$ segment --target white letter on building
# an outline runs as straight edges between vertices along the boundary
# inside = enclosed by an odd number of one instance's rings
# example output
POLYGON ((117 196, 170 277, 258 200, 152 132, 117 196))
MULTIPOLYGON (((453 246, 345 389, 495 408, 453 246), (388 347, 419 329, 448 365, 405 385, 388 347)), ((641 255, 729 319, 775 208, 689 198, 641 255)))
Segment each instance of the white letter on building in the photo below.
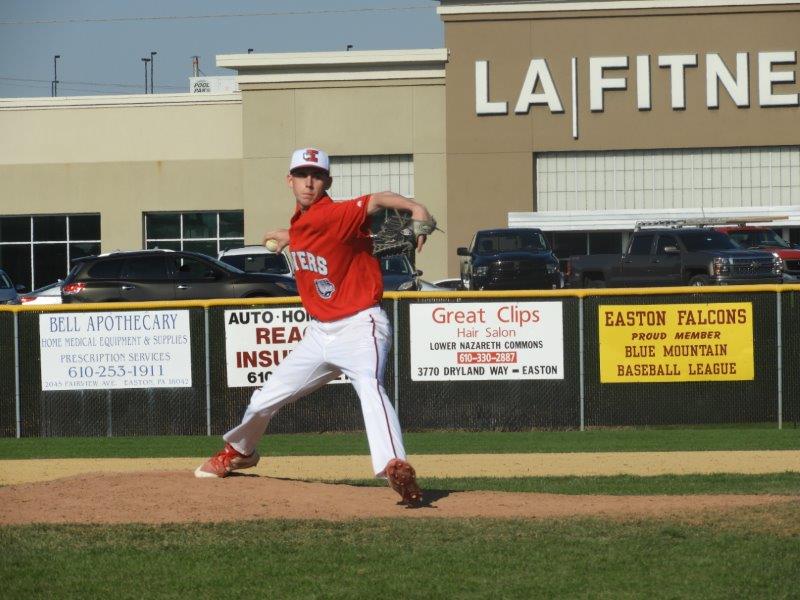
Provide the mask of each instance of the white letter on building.
POLYGON ((749 107, 749 99, 748 53, 740 52, 736 54, 736 74, 734 78, 718 54, 710 53, 706 55, 706 92, 708 108, 719 108, 719 94, 718 81, 722 84, 734 102, 738 107, 749 107))
POLYGON ((760 52, 758 57, 759 65, 759 100, 761 106, 794 106, 798 105, 800 94, 772 94, 772 86, 776 83, 795 83, 795 71, 786 71, 772 72, 772 64, 796 64, 796 51, 789 52, 760 52))
POLYGON ((674 110, 681 109, 685 109, 686 105, 685 92, 685 67, 695 67, 697 64, 697 54, 690 55, 669 55, 659 56, 659 67, 669 67, 671 80, 671 105, 674 110))
POLYGON ((547 104, 551 112, 558 113, 564 112, 561 102, 554 84, 545 59, 532 59, 530 64, 517 101, 515 109, 515 114, 525 114, 529 112, 531 106, 547 104), (542 93, 534 93, 538 82, 541 82, 542 93))
POLYGON ((650 68, 650 59, 649 55, 640 55, 636 57, 637 65, 637 70, 636 74, 637 80, 637 106, 639 110, 651 110, 651 91, 650 68))
POLYGON ((475 89, 476 111, 476 115, 487 115, 508 114, 508 109, 507 102, 503 101, 489 102, 489 95, 488 68, 488 61, 475 61, 475 89))
POLYGON ((604 90, 608 90, 619 89, 624 90, 627 86, 626 78, 604 78, 603 73, 604 69, 619 69, 628 67, 628 60, 627 56, 621 56, 617 57, 590 57, 590 110, 595 112, 604 110, 604 90))

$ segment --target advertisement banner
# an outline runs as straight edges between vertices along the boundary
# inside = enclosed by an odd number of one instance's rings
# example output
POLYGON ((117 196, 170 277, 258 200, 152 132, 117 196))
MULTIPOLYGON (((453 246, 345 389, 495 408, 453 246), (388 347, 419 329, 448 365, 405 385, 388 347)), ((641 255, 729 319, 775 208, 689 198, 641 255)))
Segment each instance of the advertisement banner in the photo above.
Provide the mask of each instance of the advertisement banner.
POLYGON ((733 303, 655 305, 599 305, 600 374, 602 383, 619 383, 752 380, 754 376, 753 351, 753 311, 751 302, 733 303))
MULTIPOLYGON (((225 311, 226 370, 228 387, 259 387, 266 383, 282 360, 287 356, 302 338, 310 317, 303 307, 280 308, 238 309, 225 311)), ((343 375, 332 382, 348 382, 343 375)))
POLYGON ((410 331, 411 377, 412 381, 564 379, 563 338, 563 311, 561 302, 525 302, 510 301, 494 303, 464 303, 410 304, 410 331))
POLYGON ((161 311, 62 313, 48 313, 39 315, 41 360, 41 382, 43 391, 86 389, 164 388, 192 387, 189 310, 161 311))

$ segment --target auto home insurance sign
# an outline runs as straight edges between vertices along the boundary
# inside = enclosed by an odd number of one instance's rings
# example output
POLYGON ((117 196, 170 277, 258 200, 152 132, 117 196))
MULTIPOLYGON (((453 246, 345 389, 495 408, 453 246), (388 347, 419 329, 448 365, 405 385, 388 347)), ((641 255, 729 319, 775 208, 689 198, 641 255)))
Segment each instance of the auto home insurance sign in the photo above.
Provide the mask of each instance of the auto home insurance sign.
POLYGON ((474 380, 564 379, 562 302, 508 302, 410 304, 411 378, 415 381, 474 380))
MULTIPOLYGON (((224 311, 225 325, 226 357, 227 381, 229 387, 259 387, 264 385, 273 374, 275 369, 303 338, 310 317, 304 308, 260 308, 228 310, 224 311)), ((333 382, 348 382, 343 375, 333 382)))
POLYGON ((188 310, 171 311, 99 312, 75 313, 48 313, 39 315, 42 390, 153 388, 191 387, 191 340, 188 310))

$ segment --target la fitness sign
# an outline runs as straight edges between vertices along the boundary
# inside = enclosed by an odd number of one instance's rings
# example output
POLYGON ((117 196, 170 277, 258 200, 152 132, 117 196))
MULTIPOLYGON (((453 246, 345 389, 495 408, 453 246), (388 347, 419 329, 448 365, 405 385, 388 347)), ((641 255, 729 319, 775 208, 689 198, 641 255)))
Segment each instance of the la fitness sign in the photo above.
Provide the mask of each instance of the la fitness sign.
MULTIPOLYGON (((706 107, 711 109, 719 108, 721 88, 738 108, 749 108, 753 84, 757 87, 758 106, 763 107, 791 107, 800 105, 800 94, 797 90, 795 72, 791 67, 797 65, 797 51, 757 52, 757 72, 754 79, 749 74, 750 53, 737 51, 734 64, 727 63, 718 53, 706 53, 705 62, 706 107)), ((686 71, 698 67, 698 53, 690 54, 678 54, 590 57, 588 61, 588 84, 591 112, 604 112, 608 94, 635 85, 638 111, 652 110, 651 81, 660 72, 670 80, 670 104, 673 111, 686 109, 686 71)), ((562 97, 566 89, 571 89, 572 114, 577 112, 579 62, 574 56, 571 60, 571 82, 558 82, 553 77, 546 58, 533 58, 521 78, 520 90, 513 108, 515 114, 528 114, 533 106, 547 106, 551 113, 565 113, 562 97)), ((475 110, 477 115, 506 115, 509 111, 509 100, 492 98, 490 87, 490 61, 478 59, 475 63, 475 110)), ((573 135, 577 138, 577 122, 573 120, 573 135)))

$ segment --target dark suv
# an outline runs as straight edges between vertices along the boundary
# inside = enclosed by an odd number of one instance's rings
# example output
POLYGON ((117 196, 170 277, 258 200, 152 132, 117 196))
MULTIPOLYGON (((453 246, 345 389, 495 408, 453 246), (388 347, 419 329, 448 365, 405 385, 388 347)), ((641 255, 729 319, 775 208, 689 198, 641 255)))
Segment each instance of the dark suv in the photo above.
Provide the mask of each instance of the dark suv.
POLYGON ((464 290, 476 290, 556 289, 563 287, 563 276, 559 267, 559 262, 548 245, 541 231, 535 228, 509 228, 477 231, 469 247, 459 247, 456 254, 465 258, 461 264, 461 277, 464 290))
POLYGON ((146 251, 119 252, 76 259, 71 270, 62 285, 62 298, 64 303, 171 300, 292 296, 297 295, 295 281, 290 277, 258 273, 247 273, 203 254, 168 250, 144 250, 146 251))

